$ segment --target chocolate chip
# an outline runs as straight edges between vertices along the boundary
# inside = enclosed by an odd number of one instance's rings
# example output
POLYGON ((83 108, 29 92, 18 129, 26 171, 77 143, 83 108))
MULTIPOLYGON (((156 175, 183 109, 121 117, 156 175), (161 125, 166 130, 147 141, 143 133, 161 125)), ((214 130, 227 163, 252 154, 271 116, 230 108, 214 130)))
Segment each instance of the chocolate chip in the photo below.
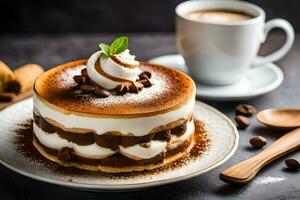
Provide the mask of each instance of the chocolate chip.
POLYGON ((95 87, 92 85, 81 85, 80 87, 80 91, 81 90, 83 94, 90 94, 94 92, 95 91, 95 87))
POLYGON ((98 97, 104 98, 109 97, 110 94, 109 91, 106 90, 101 88, 96 88, 95 93, 98 97))
POLYGON ((240 105, 236 106, 235 111, 236 109, 236 114, 246 116, 252 116, 255 112, 256 114, 256 108, 254 106, 247 104, 238 104, 240 105))
POLYGON ((81 70, 81 75, 87 77, 88 76, 87 69, 85 68, 81 70))
POLYGON ((145 79, 150 79, 151 77, 151 73, 147 71, 142 72, 139 76, 139 78, 140 80, 145 79))
POLYGON ((142 84, 145 88, 148 88, 152 86, 152 85, 149 79, 147 78, 137 81, 142 84))
POLYGON ((143 88, 143 84, 139 82, 134 82, 136 83, 132 83, 129 88, 129 92, 132 93, 136 93, 136 94, 142 90, 143 88))
POLYGON ((255 148, 260 148, 267 144, 267 141, 265 137, 261 136, 256 136, 252 138, 251 137, 250 141, 249 141, 251 145, 255 148))
POLYGON ((79 75, 75 75, 73 78, 76 83, 79 84, 83 84, 85 82, 86 78, 85 76, 79 75))
POLYGON ((289 159, 285 159, 285 163, 287 167, 291 170, 295 170, 295 171, 300 169, 300 165, 298 161, 294 159, 288 158, 289 159))
POLYGON ((124 84, 120 84, 122 85, 117 86, 115 90, 116 90, 116 94, 119 95, 125 95, 129 90, 129 89, 128 85, 124 84))
POLYGON ((69 147, 65 147, 61 149, 60 149, 58 153, 58 159, 64 162, 68 162, 72 160, 72 149, 68 148, 69 147))
POLYGON ((235 120, 239 128, 243 129, 247 128, 250 124, 250 120, 246 117, 241 115, 236 115, 235 118, 235 120))

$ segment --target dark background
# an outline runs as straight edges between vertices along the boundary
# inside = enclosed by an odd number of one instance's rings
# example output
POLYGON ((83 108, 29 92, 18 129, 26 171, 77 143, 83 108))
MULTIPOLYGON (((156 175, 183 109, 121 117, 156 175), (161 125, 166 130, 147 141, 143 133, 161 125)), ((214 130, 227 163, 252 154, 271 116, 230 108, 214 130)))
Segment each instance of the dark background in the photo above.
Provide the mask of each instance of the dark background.
MULTIPOLYGON (((176 5, 184 0, 35 0, 0 0, 0 33, 46 33, 87 32, 170 32, 174 30, 174 10, 176 5)), ((300 30, 300 25, 297 21, 300 17, 300 0, 249 0, 265 9, 267 14, 267 19, 278 17, 288 19, 293 25, 298 33, 300 30)))

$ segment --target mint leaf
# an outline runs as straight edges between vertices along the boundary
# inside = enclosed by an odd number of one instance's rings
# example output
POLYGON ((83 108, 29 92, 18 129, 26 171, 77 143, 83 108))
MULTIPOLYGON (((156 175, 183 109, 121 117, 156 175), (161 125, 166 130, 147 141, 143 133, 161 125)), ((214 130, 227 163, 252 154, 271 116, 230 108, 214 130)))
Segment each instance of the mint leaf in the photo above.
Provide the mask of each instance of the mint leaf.
POLYGON ((110 54, 112 55, 121 53, 127 49, 128 45, 128 37, 126 36, 122 36, 117 38, 111 43, 110 50, 110 54))
POLYGON ((113 55, 121 53, 127 49, 128 45, 128 37, 126 36, 122 36, 113 40, 113 41, 110 46, 103 43, 100 43, 99 46, 103 53, 102 56, 104 56, 104 58, 107 58, 113 55))
POLYGON ((100 43, 99 46, 105 56, 107 57, 111 56, 110 55, 111 50, 110 52, 110 46, 103 43, 100 43))

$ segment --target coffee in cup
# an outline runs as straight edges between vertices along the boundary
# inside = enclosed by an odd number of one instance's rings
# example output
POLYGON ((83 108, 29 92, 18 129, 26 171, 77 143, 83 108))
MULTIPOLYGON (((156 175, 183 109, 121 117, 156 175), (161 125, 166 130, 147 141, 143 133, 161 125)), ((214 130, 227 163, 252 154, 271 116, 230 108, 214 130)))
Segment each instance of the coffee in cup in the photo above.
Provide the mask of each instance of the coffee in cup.
POLYGON ((184 15, 189 19, 201 22, 216 23, 221 23, 219 24, 226 23, 235 22, 239 21, 246 20, 253 18, 254 17, 246 13, 236 12, 237 11, 219 10, 197 10, 195 11, 189 12, 185 14, 184 15))
POLYGON ((265 22, 265 13, 263 9, 251 3, 240 1, 216 1, 206 0, 196 1, 192 0, 181 3, 176 8, 176 40, 179 53, 184 57, 185 63, 189 70, 190 74, 194 79, 197 82, 213 85, 227 85, 237 83, 252 66, 261 66, 266 63, 276 61, 282 58, 290 49, 294 40, 294 32, 293 28, 289 22, 283 19, 275 19, 265 22), (265 40, 269 31, 274 28, 282 28, 286 33, 286 42, 280 49, 264 57, 257 57, 260 46, 265 40))

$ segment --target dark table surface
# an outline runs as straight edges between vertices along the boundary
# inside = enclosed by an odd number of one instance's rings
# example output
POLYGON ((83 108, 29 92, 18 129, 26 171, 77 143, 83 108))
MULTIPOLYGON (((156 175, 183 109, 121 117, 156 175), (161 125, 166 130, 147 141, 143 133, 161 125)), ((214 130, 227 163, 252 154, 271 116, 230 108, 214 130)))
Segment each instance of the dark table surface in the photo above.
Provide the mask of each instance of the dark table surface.
MULTIPOLYGON (((254 135, 262 135, 266 137, 269 145, 284 133, 272 131, 259 124, 253 117, 252 120, 252 125, 246 130, 239 131, 240 137, 239 148, 231 159, 223 165, 215 169, 208 173, 192 179, 168 185, 158 187, 142 191, 123 193, 97 193, 75 190, 37 181, 15 173, 0 165, 0 199, 78 199, 123 199, 201 199, 300 199, 300 172, 293 173, 285 170, 284 159, 288 157, 293 157, 300 160, 300 154, 296 152, 279 159, 265 167, 253 181, 247 185, 243 186, 229 185, 219 180, 218 175, 222 170, 259 152, 261 150, 252 150, 249 146, 248 140, 254 135)), ((4 35, 0 36, 0 59, 6 61, 10 66, 15 67, 27 63, 37 63, 43 65, 47 69, 64 62, 76 59, 85 58, 98 49, 98 41, 109 42, 116 34, 87 34, 83 35, 69 34, 65 35, 48 36, 46 35, 4 35)), ((268 94, 258 97, 247 102, 256 106, 259 110, 271 107, 300 107, 300 67, 298 66, 300 62, 300 42, 296 40, 300 37, 298 34, 293 48, 289 54, 283 59, 277 63, 284 72, 285 78, 281 86, 276 90, 268 94)), ((137 56, 139 60, 146 60, 159 55, 176 53, 175 39, 173 34, 129 34, 130 40, 130 48, 137 56)), ((234 116, 234 107, 238 102, 216 102, 208 101, 207 103, 215 107, 232 119, 234 116)), ((273 34, 262 48, 262 54, 269 52, 275 49, 284 41, 284 36, 273 34)))

